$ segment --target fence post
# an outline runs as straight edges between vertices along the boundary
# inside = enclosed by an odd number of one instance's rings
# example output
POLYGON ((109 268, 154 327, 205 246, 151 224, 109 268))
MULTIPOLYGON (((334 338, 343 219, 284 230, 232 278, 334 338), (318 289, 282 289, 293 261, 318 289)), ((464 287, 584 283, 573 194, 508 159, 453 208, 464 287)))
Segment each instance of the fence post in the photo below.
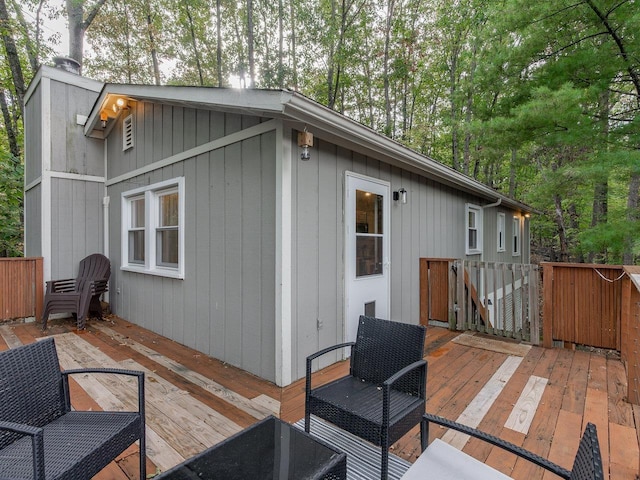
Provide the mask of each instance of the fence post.
POLYGON ((43 257, 36 257, 35 260, 35 280, 34 278, 35 286, 35 321, 38 322, 42 316, 43 310, 44 285, 43 276, 43 257))
POLYGON ((553 266, 543 262, 543 303, 543 346, 547 348, 553 348, 553 266))
POLYGON ((420 294, 419 292, 420 304, 420 325, 428 325, 429 317, 429 283, 428 260, 425 258, 419 258, 419 280, 420 284, 419 286, 420 294))

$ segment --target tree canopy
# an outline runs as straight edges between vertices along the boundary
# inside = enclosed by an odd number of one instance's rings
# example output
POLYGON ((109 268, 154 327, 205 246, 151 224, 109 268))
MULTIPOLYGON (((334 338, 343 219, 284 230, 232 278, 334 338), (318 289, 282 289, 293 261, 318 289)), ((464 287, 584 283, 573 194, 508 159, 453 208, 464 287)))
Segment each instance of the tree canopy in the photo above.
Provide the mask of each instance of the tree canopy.
MULTIPOLYGON (((0 182, 9 185, 21 175, 22 101, 26 86, 41 62, 49 63, 59 38, 43 34, 44 19, 60 15, 67 19, 70 37, 69 54, 82 62, 84 75, 109 82, 280 88, 295 90, 508 195, 525 201, 541 213, 532 217, 533 252, 541 259, 636 264, 640 257, 640 116, 640 11, 632 0, 487 1, 483 0, 245 0, 68 0, 57 10, 49 0, 0 0, 0 26, 3 40, 0 95, 4 136, 0 141, 0 182)), ((19 251, 19 235, 0 233, 0 243, 6 237, 18 241, 0 253, 19 251)), ((4 205, 3 192, 16 192, 9 187, 0 190, 0 205, 4 205)), ((21 208, 21 195, 19 202, 6 208, 21 208)))

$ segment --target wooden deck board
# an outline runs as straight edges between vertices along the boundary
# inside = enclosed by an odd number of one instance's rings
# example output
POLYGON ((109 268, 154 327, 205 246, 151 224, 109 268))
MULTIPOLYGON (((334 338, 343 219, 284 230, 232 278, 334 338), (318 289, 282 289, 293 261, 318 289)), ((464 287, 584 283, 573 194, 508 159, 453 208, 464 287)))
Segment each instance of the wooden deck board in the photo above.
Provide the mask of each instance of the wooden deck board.
MULTIPOLYGON (((75 324, 69 320, 54 320, 46 334, 59 337, 61 362, 70 366, 112 366, 141 369, 147 372, 149 474, 165 470, 198 450, 258 420, 234 404, 234 398, 241 398, 262 414, 279 409, 280 417, 293 423, 304 416, 304 380, 283 389, 116 317, 104 321, 89 320, 86 333, 74 334, 75 324), (217 396, 206 386, 213 383, 228 394, 217 396), (211 432, 193 431, 213 426, 211 432)), ((608 480, 633 480, 640 466, 638 423, 640 419, 640 408, 626 403, 626 381, 622 364, 615 358, 606 358, 596 352, 531 347, 480 420, 479 427, 549 458, 569 469, 580 436, 588 420, 597 425, 608 480), (513 431, 504 426, 532 375, 549 379, 538 404, 529 411, 533 415, 528 435, 513 431)), ((452 343, 458 333, 429 326, 424 353, 428 361, 427 409, 432 412, 456 419, 481 391, 507 357, 503 352, 452 343)), ((72 379, 71 390, 74 408, 106 408, 110 405, 134 404, 134 392, 127 393, 128 383, 106 377, 100 380, 72 379)), ((485 443, 472 439, 463 447, 466 452, 518 480, 551 479, 542 470, 485 443)), ((99 480, 137 479, 139 455, 136 446, 132 446, 95 478, 99 480)), ((45 335, 36 323, 0 326, 0 350, 31 342, 45 335)), ((420 454, 419 431, 417 427, 393 446, 394 453, 411 462, 420 454)), ((323 383, 343 375, 348 369, 348 362, 340 362, 314 374, 314 383, 323 383)), ((446 430, 433 426, 431 438, 443 436, 446 430)))

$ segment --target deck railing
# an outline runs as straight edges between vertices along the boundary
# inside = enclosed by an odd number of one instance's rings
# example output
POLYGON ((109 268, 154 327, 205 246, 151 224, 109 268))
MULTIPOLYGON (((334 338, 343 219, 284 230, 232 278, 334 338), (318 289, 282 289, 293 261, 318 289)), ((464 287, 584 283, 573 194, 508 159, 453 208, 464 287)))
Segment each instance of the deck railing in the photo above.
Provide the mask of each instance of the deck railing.
POLYGON ((626 366, 627 376, 627 398, 629 402, 640 406, 640 266, 628 266, 624 268, 626 275, 623 279, 622 286, 621 331, 625 333, 621 335, 621 359, 626 366))
POLYGON ((42 314, 43 300, 43 259, 39 256, 29 258, 0 258, 0 320, 34 317, 38 320, 42 314))
POLYGON ((620 323, 621 319, 623 267, 597 264, 572 264, 543 262, 542 266, 543 270, 544 293, 543 300, 543 346, 552 347, 555 343, 583 345, 599 348, 614 349, 620 351, 620 323))

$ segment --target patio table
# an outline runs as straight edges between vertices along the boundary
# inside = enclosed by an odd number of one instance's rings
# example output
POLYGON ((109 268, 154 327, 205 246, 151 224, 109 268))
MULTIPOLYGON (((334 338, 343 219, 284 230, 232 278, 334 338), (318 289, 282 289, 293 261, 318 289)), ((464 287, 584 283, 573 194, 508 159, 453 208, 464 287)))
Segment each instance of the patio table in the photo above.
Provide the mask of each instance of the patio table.
POLYGON ((316 479, 329 480, 346 480, 346 454, 339 451, 299 429, 274 417, 270 416, 233 436, 157 476, 156 480, 189 480, 193 479, 210 480, 216 479, 235 480, 247 479, 254 480, 316 479))

